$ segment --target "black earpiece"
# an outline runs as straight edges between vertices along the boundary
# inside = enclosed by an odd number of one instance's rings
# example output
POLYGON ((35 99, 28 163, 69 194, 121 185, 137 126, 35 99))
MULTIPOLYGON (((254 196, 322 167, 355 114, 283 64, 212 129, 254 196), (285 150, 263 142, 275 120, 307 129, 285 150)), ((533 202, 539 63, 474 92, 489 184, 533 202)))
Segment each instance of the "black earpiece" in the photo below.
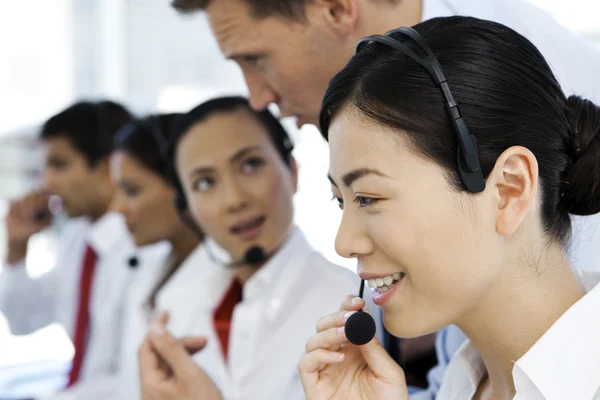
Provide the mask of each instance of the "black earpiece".
POLYGON ((202 231, 190 217, 187 213, 187 202, 185 196, 181 191, 177 191, 173 199, 173 203, 182 222, 191 230, 202 240, 206 237, 202 231))
POLYGON ((485 188, 486 182, 481 167, 478 152, 476 136, 471 135, 458 103, 454 98, 451 91, 441 65, 426 41, 414 28, 402 27, 388 32, 384 35, 367 36, 359 40, 356 49, 356 54, 370 43, 375 42, 393 48, 422 66, 430 75, 435 85, 439 87, 444 98, 446 107, 458 140, 457 157, 457 168, 462 181, 466 188, 473 193, 482 192, 485 188), (401 36, 412 39, 412 42, 418 46, 425 56, 418 55, 414 52, 404 43, 391 35, 401 36))
MULTIPOLYGON (((357 345, 363 345, 369 343, 375 335, 376 331, 376 325, 374 319, 369 313, 359 310, 348 318, 345 324, 345 330, 346 336, 351 343, 357 345)), ((361 284, 358 297, 363 298, 363 296, 365 281, 361 279, 361 284)))

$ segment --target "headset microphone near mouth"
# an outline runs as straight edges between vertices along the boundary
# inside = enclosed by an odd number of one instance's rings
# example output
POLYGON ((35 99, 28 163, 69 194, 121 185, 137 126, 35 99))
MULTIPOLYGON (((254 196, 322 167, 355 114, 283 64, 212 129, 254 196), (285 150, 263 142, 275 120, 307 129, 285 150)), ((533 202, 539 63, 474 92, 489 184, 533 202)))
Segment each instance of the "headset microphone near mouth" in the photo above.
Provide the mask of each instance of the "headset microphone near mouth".
MULTIPOLYGON (((357 345, 363 345, 369 343, 375 335, 376 329, 376 325, 374 319, 369 313, 359 310, 348 318, 345 324, 345 332, 346 336, 351 343, 357 345)), ((361 279, 361 283, 358 297, 363 298, 365 281, 361 279)))

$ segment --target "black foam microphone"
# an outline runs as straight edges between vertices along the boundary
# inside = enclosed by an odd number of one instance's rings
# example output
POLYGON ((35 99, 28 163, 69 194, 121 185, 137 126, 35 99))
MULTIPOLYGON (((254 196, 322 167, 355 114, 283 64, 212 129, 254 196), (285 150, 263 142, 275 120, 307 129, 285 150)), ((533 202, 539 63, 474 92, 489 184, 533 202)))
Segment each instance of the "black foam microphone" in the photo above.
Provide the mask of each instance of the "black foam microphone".
MULTIPOLYGON (((369 343, 375 335, 376 329, 376 325, 374 319, 369 313, 359 310, 348 318, 345 324, 345 330, 346 336, 351 343, 357 345, 363 345, 369 343)), ((365 281, 361 279, 361 283, 358 297, 363 298, 363 296, 365 281)))
POLYGON ((229 262, 221 260, 215 256, 211 250, 208 241, 205 245, 209 257, 211 261, 222 266, 232 268, 244 265, 256 266, 262 263, 268 259, 273 253, 266 254, 263 248, 259 246, 253 246, 248 249, 244 254, 243 258, 237 261, 229 262))
POLYGON ((260 264, 261 263, 265 261, 267 257, 264 251, 261 247, 257 246, 254 246, 247 250, 245 254, 244 259, 245 263, 252 265, 260 264))
POLYGON ((247 250, 242 259, 238 261, 225 264, 229 267, 235 267, 246 264, 254 266, 260 264, 266 260, 268 256, 266 255, 264 250, 259 246, 253 246, 247 250))
POLYGON ((136 256, 138 255, 132 255, 128 260, 128 266, 132 269, 136 269, 139 264, 139 258, 136 256))

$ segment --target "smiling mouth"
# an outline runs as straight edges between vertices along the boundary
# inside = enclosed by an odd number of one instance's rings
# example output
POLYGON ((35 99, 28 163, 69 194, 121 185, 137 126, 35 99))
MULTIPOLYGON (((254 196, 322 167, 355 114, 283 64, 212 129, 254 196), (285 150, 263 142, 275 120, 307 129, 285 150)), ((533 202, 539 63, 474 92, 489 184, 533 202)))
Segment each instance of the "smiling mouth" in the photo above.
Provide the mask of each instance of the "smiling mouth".
POLYGON ((377 278, 366 280, 367 284, 372 290, 381 294, 385 293, 390 289, 396 284, 401 281, 406 274, 403 272, 398 272, 381 278, 377 278))
POLYGON ((254 219, 238 224, 233 226, 230 230, 233 234, 240 235, 250 232, 255 229, 259 227, 263 224, 266 219, 266 216, 261 216, 254 219))

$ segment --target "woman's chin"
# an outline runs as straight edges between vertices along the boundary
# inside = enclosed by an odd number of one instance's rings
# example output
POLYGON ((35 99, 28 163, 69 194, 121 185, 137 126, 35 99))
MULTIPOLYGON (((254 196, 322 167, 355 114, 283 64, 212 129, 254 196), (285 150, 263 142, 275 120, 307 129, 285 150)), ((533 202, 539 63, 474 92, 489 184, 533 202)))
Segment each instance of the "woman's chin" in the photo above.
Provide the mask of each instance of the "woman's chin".
POLYGON ((414 338, 424 336, 435 332, 444 327, 443 326, 432 321, 427 321, 417 317, 405 314, 397 316, 384 312, 383 317, 383 322, 387 331, 394 336, 402 338, 414 338))

